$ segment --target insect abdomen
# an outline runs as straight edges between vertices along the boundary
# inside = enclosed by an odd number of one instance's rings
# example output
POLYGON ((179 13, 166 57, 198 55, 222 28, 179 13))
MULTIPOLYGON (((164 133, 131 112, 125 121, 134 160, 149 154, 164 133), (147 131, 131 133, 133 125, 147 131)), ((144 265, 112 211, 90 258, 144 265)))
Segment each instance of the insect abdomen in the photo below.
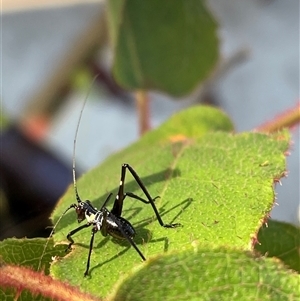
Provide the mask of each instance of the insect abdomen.
MULTIPOLYGON (((110 219, 107 219, 107 233, 113 237, 119 239, 126 239, 126 238, 120 230, 120 228, 116 223, 116 222, 110 219)), ((132 225, 126 220, 121 217, 118 217, 118 221, 121 225, 122 230, 126 233, 126 235, 133 239, 135 235, 135 231, 132 225)))

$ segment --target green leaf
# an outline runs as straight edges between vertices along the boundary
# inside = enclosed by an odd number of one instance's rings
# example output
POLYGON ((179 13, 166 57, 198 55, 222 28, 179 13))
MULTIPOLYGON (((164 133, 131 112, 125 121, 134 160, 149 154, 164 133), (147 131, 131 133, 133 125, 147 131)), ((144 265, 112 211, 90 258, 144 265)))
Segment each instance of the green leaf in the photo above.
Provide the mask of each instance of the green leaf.
POLYGON ((0 109, 0 132, 4 131, 9 125, 10 123, 10 121, 7 115, 3 112, 4 110, 3 111, 3 106, 1 106, 0 109))
POLYGON ((1 260, 8 264, 16 264, 25 266, 33 268, 34 270, 38 270, 38 265, 43 270, 45 274, 49 273, 50 262, 52 261, 52 256, 63 256, 65 249, 61 246, 53 246, 53 239, 49 239, 45 250, 45 245, 47 240, 42 238, 30 239, 23 239, 9 238, 11 239, 6 239, 0 242, 0 248, 1 260), (43 253, 43 257, 41 257, 43 253))
MULTIPOLYGON (((242 250, 251 250, 251 237, 255 237, 261 221, 265 219, 273 205, 274 200, 273 181, 280 178, 285 173, 285 158, 284 153, 288 147, 288 136, 285 132, 270 136, 257 133, 246 133, 235 135, 225 132, 211 132, 216 128, 221 129, 224 123, 224 130, 231 129, 230 123, 224 114, 213 108, 199 106, 187 110, 172 118, 163 125, 128 148, 110 157, 100 166, 81 177, 77 184, 80 196, 84 201, 87 197, 99 209, 110 192, 117 192, 120 179, 120 167, 122 163, 130 163, 140 176, 152 196, 160 196, 156 203, 164 223, 181 223, 184 227, 173 229, 167 229, 160 226, 151 207, 128 197, 124 203, 122 216, 131 222, 137 233, 135 240, 138 247, 147 259, 170 251, 189 249, 198 244, 216 247, 225 246, 242 250), (202 125, 202 120, 195 115, 203 116, 204 111, 213 123, 210 128, 202 125), (181 139, 173 139, 181 134, 181 139), (194 121, 197 120, 199 132, 194 121)), ((91 228, 76 233, 73 237, 75 241, 72 250, 65 258, 54 263, 51 267, 51 275, 78 286, 83 290, 98 296, 106 296, 118 279, 140 263, 144 266, 139 256, 127 242, 96 235, 91 261, 90 277, 83 278, 89 248, 91 228)), ((76 214, 70 210, 59 223, 54 238, 56 242, 67 242, 66 237, 69 232, 77 227, 76 214)), ((52 215, 55 221, 69 205, 77 201, 71 186, 52 215)), ((125 190, 144 197, 134 180, 128 174, 125 185, 125 190)), ((107 207, 111 209, 112 201, 107 207)))
POLYGON ((282 260, 288 267, 300 272, 300 256, 299 252, 300 248, 300 229, 290 224, 285 223, 277 221, 269 220, 267 226, 263 225, 260 229, 258 234, 258 238, 259 244, 256 244, 255 249, 263 255, 270 257, 276 257, 282 260))
MULTIPOLYGON (((26 266, 38 271, 38 267, 40 264, 40 270, 44 271, 45 274, 49 274, 50 261, 52 263, 52 256, 64 256, 65 249, 62 245, 54 247, 52 238, 50 239, 45 250, 46 239, 17 239, 13 238, 11 239, 6 239, 0 242, 0 246, 1 262, 7 264, 12 264, 26 266)), ((0 288, 0 300, 7 301, 11 300, 15 300, 16 290, 14 289, 8 289, 0 288)), ((45 300, 49 300, 39 296, 33 296, 29 291, 23 291, 20 295, 18 299, 20 301, 45 300)))
POLYGON ((112 0, 108 3, 108 21, 114 54, 113 74, 119 84, 128 89, 153 89, 163 91, 178 96, 188 93, 207 77, 216 63, 218 56, 218 39, 216 33, 217 27, 216 22, 207 9, 203 0, 179 0, 175 1, 169 0, 162 1, 158 0, 145 1, 133 0, 112 0))
MULTIPOLYGON (((138 143, 138 145, 143 145, 146 147, 154 143, 163 143, 167 140, 174 142, 187 139, 195 138, 199 138, 210 132, 221 131, 234 132, 234 127, 231 121, 226 114, 219 110, 209 106, 200 106, 202 107, 193 106, 171 116, 168 121, 164 123, 156 130, 148 132, 138 143)), ((137 147, 133 144, 129 151, 132 151, 137 147)))
POLYGON ((158 301, 179 300, 197 301, 204 300, 220 300, 224 301, 241 300, 245 301, 260 300, 285 301, 299 300, 300 296, 299 291, 299 276, 286 270, 276 262, 272 260, 263 258, 254 258, 244 252, 233 250, 200 248, 196 251, 179 252, 165 256, 160 256, 150 260, 139 271, 135 271, 120 286, 116 294, 111 300, 133 301, 154 300, 158 301))

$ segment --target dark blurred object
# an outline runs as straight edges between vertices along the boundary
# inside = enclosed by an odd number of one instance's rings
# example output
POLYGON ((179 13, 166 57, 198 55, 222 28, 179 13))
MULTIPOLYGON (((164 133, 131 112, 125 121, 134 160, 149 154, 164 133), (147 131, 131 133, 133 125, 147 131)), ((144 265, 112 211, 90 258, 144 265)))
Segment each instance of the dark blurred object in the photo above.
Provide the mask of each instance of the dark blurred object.
POLYGON ((1 195, 0 230, 0 239, 8 237, 27 237, 48 236, 51 229, 47 228, 50 224, 49 216, 55 204, 72 181, 72 175, 71 164, 68 166, 59 160, 52 154, 44 148, 26 137, 16 126, 11 126, 1 133, 0 140, 0 191, 1 195))

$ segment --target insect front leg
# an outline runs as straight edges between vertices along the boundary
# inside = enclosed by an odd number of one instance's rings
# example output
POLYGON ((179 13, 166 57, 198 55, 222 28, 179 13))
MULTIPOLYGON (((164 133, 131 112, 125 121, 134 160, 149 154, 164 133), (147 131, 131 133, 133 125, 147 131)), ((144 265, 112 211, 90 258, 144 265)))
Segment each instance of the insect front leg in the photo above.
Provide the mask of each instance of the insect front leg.
POLYGON ((89 227, 92 224, 88 223, 83 225, 82 225, 75 229, 69 232, 67 236, 68 241, 70 241, 70 242, 66 250, 67 252, 70 248, 71 250, 71 246, 74 244, 74 240, 72 238, 73 235, 85 228, 89 227))

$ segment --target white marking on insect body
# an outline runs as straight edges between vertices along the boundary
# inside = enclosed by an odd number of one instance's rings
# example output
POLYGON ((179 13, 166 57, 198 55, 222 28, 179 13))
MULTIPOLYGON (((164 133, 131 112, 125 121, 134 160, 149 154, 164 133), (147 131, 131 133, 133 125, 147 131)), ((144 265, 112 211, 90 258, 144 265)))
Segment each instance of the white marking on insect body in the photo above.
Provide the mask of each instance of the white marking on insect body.
POLYGON ((90 223, 94 221, 95 219, 95 214, 92 214, 88 215, 90 214, 85 214, 86 219, 88 223, 90 223))

